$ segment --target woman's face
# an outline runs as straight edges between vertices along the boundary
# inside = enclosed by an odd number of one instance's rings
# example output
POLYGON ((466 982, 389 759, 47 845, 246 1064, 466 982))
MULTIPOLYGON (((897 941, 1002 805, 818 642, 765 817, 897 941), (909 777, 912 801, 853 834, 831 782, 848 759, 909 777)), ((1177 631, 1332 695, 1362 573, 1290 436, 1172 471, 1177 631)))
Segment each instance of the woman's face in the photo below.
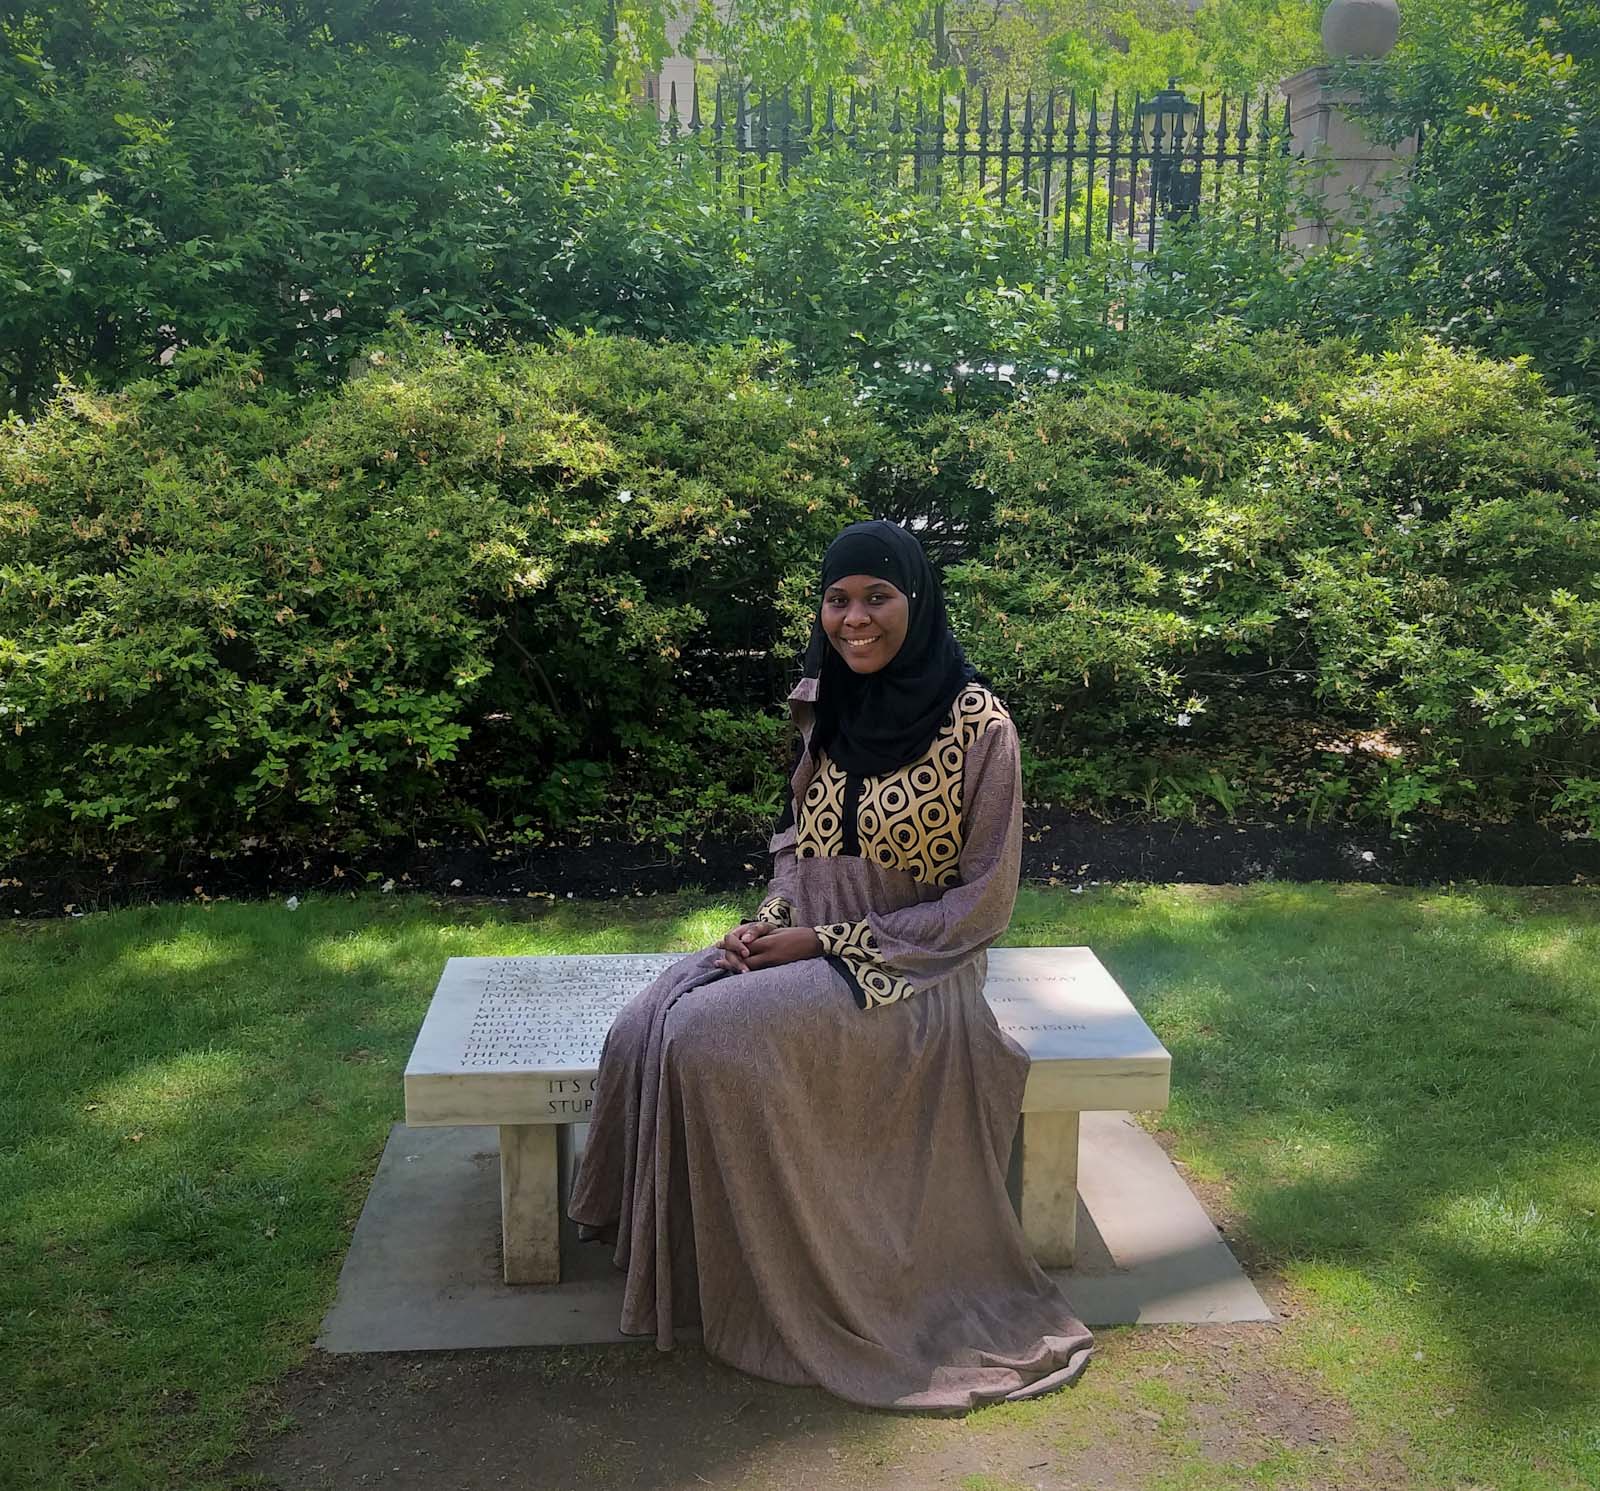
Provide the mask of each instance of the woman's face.
POLYGON ((905 640, 909 619, 909 599, 890 582, 865 574, 839 578, 826 587, 821 606, 821 624, 830 643, 856 674, 873 673, 883 668, 895 657, 905 640))

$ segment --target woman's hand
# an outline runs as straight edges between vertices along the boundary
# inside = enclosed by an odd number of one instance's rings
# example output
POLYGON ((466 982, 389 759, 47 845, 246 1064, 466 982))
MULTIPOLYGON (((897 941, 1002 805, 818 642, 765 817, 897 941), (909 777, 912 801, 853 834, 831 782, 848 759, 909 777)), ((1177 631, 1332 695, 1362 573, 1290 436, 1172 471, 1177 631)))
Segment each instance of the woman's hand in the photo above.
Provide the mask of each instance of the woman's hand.
POLYGON ((822 949, 816 933, 811 927, 794 928, 770 928, 753 942, 745 959, 745 971, 752 971, 820 956, 822 949))
POLYGON ((719 966, 729 971, 740 973, 821 955, 821 944, 812 928, 781 928, 765 922, 743 923, 728 933, 719 944, 719 966))
POLYGON ((718 965, 732 972, 746 972, 750 947, 759 939, 779 929, 767 922, 756 921, 741 924, 724 936, 718 946, 721 951, 718 965))

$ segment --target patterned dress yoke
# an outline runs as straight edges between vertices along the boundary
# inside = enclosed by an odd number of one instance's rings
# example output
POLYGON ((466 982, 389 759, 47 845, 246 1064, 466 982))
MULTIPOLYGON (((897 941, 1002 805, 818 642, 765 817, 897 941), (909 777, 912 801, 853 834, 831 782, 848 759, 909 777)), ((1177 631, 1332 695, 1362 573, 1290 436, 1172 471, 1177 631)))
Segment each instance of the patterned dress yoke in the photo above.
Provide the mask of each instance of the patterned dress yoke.
MULTIPOLYGON (((970 855, 964 796, 987 776, 992 780, 982 802, 988 827, 997 806, 1015 807, 1016 858, 1020 857, 1020 766, 1015 730, 1008 713, 988 688, 975 682, 964 687, 923 757, 882 775, 861 777, 843 771, 824 751, 815 759, 810 752, 815 681, 805 678, 789 698, 804 749, 792 776, 790 805, 770 846, 776 860, 772 890, 756 915, 779 926, 813 924, 827 958, 846 981, 861 1008, 897 1002, 926 986, 913 969, 898 969, 887 955, 871 912, 887 913, 954 893, 970 928, 982 902, 1004 912, 992 934, 1003 932, 1015 897, 1017 865, 1005 863, 1010 854, 984 855, 988 841, 981 836, 970 855), (799 914, 797 904, 812 887, 834 889, 836 867, 812 862, 855 858, 871 868, 872 903, 853 915, 820 921, 799 914), (1011 781, 1004 795, 999 780, 1009 765, 1011 781)), ((979 954, 982 947, 964 943, 960 951, 979 954)), ((837 897, 825 893, 820 898, 837 909, 837 897)))

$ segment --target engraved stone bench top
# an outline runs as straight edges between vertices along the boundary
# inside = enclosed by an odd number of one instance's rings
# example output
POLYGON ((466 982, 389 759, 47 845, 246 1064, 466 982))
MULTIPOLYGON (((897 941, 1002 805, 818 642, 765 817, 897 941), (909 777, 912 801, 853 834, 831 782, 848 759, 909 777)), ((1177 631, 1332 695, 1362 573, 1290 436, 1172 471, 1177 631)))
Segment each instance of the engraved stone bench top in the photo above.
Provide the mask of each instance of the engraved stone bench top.
MULTIPOLYGON (((587 1120, 602 1044, 613 1017, 628 1000, 683 953, 560 956, 454 957, 446 964, 404 1074, 408 1126, 568 1124, 587 1120)), ((1024 1096, 1024 1113, 1164 1109, 1168 1100, 1170 1056, 1091 950, 1085 947, 990 948, 986 995, 1001 1028, 1028 1051, 1032 1064, 1024 1096)), ((883 1012, 861 1012, 861 1019, 879 1018, 883 1012)))

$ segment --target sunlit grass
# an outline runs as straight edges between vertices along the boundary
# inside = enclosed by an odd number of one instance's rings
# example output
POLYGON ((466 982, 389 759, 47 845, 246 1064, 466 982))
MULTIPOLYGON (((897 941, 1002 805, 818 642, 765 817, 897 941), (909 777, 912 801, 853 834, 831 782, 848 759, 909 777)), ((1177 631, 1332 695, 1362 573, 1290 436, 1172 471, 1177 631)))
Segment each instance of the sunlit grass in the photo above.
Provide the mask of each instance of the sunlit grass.
MULTIPOLYGON (((1091 945, 1174 1054, 1173 1106, 1160 1118, 1194 1177, 1225 1182, 1249 1241, 1309 1302, 1276 1338, 1272 1360, 1353 1405, 1360 1443, 1401 1443, 1419 1487, 1490 1484, 1502 1491, 1548 1491, 1600 1481, 1600 897, 1595 892, 1265 885, 1245 889, 1104 887, 1081 894, 1025 888, 1008 942, 1091 945)), ((529 907, 372 898, 142 909, 3 929, 0 994, 0 1486, 224 1486, 218 1468, 243 1439, 254 1395, 302 1358, 315 1335, 389 1127, 402 1116, 401 1073, 439 971, 450 955, 692 950, 719 936, 743 905, 706 895, 529 907)), ((1298 1486, 1338 1468, 1288 1445, 1232 1469, 1194 1460, 1192 1412, 1204 1391, 1135 1387, 1111 1345, 1075 1393, 978 1415, 964 1433, 1004 1435, 1008 1422, 1056 1435, 1067 1448, 1091 1408, 1098 1427, 1142 1410, 1159 1428, 1160 1486, 1298 1486)))

